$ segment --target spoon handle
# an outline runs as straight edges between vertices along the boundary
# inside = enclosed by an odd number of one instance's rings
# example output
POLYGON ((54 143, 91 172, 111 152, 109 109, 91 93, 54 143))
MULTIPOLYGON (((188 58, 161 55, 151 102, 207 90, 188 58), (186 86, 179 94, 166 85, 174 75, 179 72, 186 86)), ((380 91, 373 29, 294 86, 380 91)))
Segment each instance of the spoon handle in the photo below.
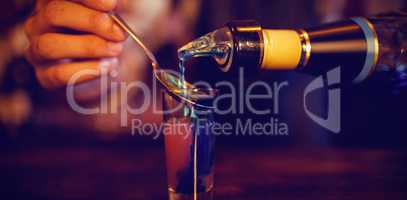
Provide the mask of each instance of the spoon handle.
POLYGON ((154 55, 140 39, 140 38, 131 28, 125 21, 121 16, 116 13, 110 13, 111 18, 123 29, 127 32, 130 36, 143 50, 146 55, 150 60, 152 63, 154 67, 158 67, 158 63, 157 60, 154 55))

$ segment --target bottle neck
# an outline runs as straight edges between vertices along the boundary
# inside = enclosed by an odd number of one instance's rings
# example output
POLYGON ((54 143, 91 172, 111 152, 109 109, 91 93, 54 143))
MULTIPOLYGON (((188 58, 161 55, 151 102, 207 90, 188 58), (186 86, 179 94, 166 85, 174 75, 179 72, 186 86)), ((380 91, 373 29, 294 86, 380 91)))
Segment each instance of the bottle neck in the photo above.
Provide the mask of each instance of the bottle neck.
POLYGON ((300 68, 300 70, 314 74, 320 74, 334 68, 340 67, 343 80, 357 83, 366 79, 370 74, 374 72, 379 56, 379 40, 374 26, 365 18, 354 18, 352 19, 328 24, 317 27, 304 30, 303 35, 309 38, 309 48, 303 49, 303 54, 308 54, 309 56, 300 68))

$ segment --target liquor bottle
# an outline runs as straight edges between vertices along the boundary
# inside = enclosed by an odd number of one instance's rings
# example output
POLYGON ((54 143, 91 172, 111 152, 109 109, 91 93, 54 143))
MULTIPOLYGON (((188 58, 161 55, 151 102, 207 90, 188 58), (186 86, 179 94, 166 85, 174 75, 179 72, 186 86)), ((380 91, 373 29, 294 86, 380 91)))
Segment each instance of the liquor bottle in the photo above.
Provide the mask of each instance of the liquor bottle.
POLYGON ((225 26, 191 42, 178 50, 180 59, 184 61, 196 57, 213 57, 222 71, 228 73, 235 72, 241 68, 248 68, 244 72, 258 72, 264 70, 297 70, 313 74, 319 74, 340 66, 342 81, 357 83, 362 81, 378 71, 391 71, 405 73, 401 78, 406 78, 405 71, 407 64, 407 12, 394 12, 367 18, 359 17, 323 25, 317 27, 294 30, 287 29, 283 30, 267 29, 263 28, 257 23, 253 21, 232 21, 225 26))

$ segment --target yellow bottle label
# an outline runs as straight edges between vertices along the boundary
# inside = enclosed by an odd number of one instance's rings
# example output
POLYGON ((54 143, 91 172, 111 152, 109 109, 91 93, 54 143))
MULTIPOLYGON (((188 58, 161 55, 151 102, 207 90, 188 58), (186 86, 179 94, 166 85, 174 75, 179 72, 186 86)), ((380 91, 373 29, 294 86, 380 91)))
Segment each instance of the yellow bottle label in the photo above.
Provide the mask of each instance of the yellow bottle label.
POLYGON ((266 29, 262 31, 263 35, 263 41, 264 43, 262 63, 261 65, 262 69, 266 69, 289 70, 295 69, 300 63, 302 51, 302 45, 300 35, 294 30, 268 30, 266 29))

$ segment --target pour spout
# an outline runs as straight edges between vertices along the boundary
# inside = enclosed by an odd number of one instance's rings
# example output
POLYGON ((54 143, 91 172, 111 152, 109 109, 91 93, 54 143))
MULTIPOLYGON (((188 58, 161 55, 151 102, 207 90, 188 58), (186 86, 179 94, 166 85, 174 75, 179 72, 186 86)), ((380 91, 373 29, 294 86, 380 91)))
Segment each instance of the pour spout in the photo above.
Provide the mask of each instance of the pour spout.
POLYGON ((202 57, 210 57, 215 59, 219 65, 226 65, 231 57, 233 40, 228 28, 222 28, 210 33, 190 42, 178 50, 178 56, 180 60, 185 61, 189 60, 193 58, 202 57))
POLYGON ((225 54, 225 50, 222 44, 217 44, 213 39, 210 34, 203 36, 187 44, 178 50, 178 54, 179 58, 183 60, 187 60, 198 57, 213 57, 217 56, 221 57, 225 54))

